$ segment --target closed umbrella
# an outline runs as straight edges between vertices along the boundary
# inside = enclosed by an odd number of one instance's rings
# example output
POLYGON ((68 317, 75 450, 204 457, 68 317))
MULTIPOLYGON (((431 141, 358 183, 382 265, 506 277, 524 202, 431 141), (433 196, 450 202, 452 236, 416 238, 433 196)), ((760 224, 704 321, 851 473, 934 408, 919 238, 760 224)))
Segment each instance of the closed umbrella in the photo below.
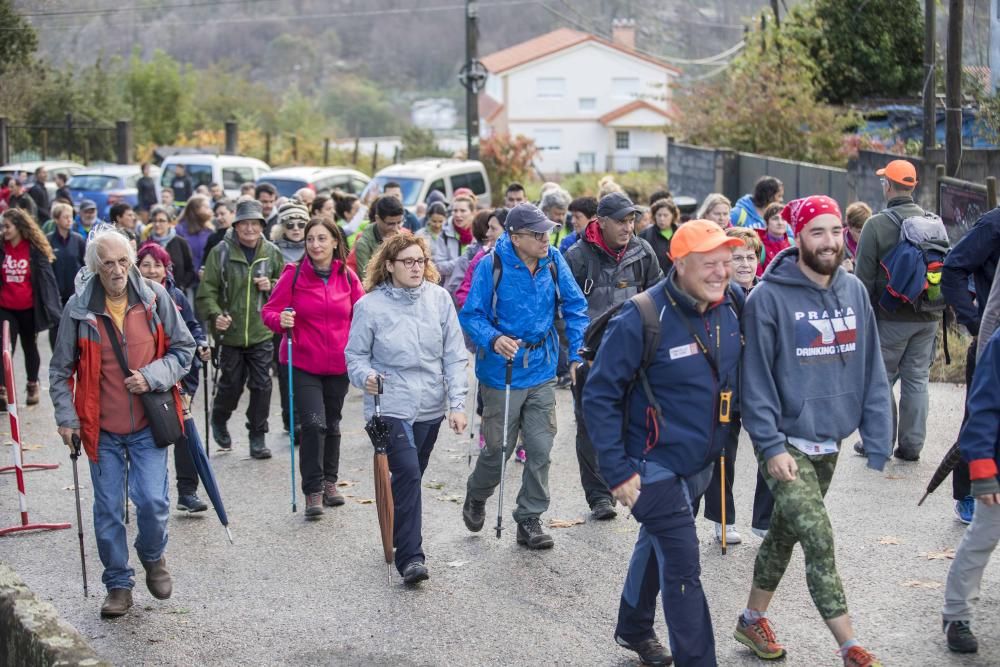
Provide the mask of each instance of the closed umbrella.
POLYGON ((958 464, 961 459, 961 454, 958 442, 955 442, 949 450, 935 471, 927 485, 925 493, 917 505, 921 506, 929 494, 933 493, 948 476, 958 464))
POLYGON ((377 377, 378 393, 374 396, 375 414, 367 423, 365 427, 374 447, 374 481, 376 506, 385 562, 387 566, 387 581, 391 576, 391 569, 389 565, 393 560, 394 506, 387 455, 390 436, 388 426, 381 416, 380 396, 382 392, 382 379, 377 377))
POLYGON ((230 543, 233 543, 232 537, 229 527, 229 520, 221 496, 218 484, 203 447, 193 417, 185 421, 184 429, 188 444, 187 451, 189 452, 200 479, 221 523, 224 527, 230 543))

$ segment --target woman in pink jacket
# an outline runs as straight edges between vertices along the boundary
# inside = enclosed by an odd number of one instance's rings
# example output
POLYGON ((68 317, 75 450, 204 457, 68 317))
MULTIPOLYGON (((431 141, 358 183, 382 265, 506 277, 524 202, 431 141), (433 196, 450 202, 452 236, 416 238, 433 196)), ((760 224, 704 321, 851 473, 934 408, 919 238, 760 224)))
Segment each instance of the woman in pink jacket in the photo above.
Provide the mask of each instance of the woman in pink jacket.
POLYGON ((305 231, 305 255, 300 262, 287 264, 262 312, 263 322, 274 332, 283 334, 280 352, 280 363, 288 364, 287 335, 293 336, 293 388, 296 399, 295 419, 302 424, 300 460, 303 493, 306 497, 306 518, 317 518, 323 514, 323 507, 340 506, 345 502, 337 487, 341 441, 340 426, 342 406, 349 387, 344 350, 348 339, 354 304, 365 294, 360 279, 346 264, 346 241, 338 225, 326 217, 314 217, 307 225, 305 231))

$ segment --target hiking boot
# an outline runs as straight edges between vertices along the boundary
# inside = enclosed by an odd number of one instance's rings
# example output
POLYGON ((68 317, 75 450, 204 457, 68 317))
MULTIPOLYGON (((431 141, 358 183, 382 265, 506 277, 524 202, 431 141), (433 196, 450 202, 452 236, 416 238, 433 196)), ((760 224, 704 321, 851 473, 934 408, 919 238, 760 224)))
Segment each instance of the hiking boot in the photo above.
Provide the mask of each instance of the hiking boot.
POLYGON ((618 645, 639 655, 641 664, 653 666, 664 666, 673 664, 672 657, 655 635, 650 638, 634 642, 629 642, 616 634, 615 641, 618 645))
POLYGON ((775 660, 785 656, 785 649, 777 642, 775 634, 767 618, 762 618, 751 624, 746 624, 741 613, 734 634, 734 638, 752 650, 758 658, 766 660, 775 660))
POLYGON ((231 451, 232 445, 231 437, 226 423, 212 419, 211 423, 213 438, 220 449, 224 451, 231 451))
POLYGON ((249 438, 250 442, 250 456, 255 459, 263 460, 272 458, 272 453, 266 445, 266 439, 264 433, 260 433, 256 434, 250 434, 249 438))
POLYGON ((516 538, 519 545, 523 545, 533 550, 538 550, 549 549, 554 546, 554 542, 550 535, 546 534, 542 529, 539 518, 535 517, 518 523, 517 534, 516 538))
POLYGON ((345 499, 338 489, 336 482, 324 481, 323 492, 323 504, 328 507, 342 506, 346 503, 345 499))
MULTIPOLYGON (((728 524, 726 527, 726 541, 727 545, 736 545, 742 543, 742 537, 737 531, 734 524, 728 524)), ((715 523, 715 538, 717 542, 721 543, 722 539, 722 523, 715 523)))
POLYGON ((918 453, 905 450, 898 446, 893 453, 894 457, 904 461, 911 462, 918 462, 920 457, 918 453))
POLYGON ((572 379, 570 375, 565 375, 558 378, 556 384, 556 388, 561 389, 569 389, 572 385, 572 379))
POLYGON ((843 661, 844 667, 882 667, 882 664, 871 654, 861 646, 856 645, 849 648, 843 656, 843 661))
POLYGON ((38 381, 27 383, 26 400, 26 405, 35 405, 39 403, 40 399, 40 386, 38 381))
POLYGON ((948 647, 952 652, 961 653, 976 653, 978 650, 978 641, 971 629, 971 625, 969 621, 953 621, 944 623, 948 647))
POLYGON ((751 532, 762 540, 767 537, 768 529, 764 529, 760 528, 752 527, 751 532))
POLYGON ((975 502, 973 496, 967 496, 955 503, 955 513, 958 520, 962 523, 967 525, 971 524, 974 517, 975 502))
POLYGON ((402 575, 405 584, 412 585, 420 582, 429 579, 429 575, 426 566, 423 562, 415 560, 410 562, 404 567, 402 575))
POLYGON ((860 440, 853 445, 853 449, 856 454, 863 457, 867 457, 868 456, 867 452, 864 447, 863 443, 864 442, 860 440))
POLYGON ((318 492, 316 493, 311 493, 306 495, 306 505, 305 514, 306 518, 317 518, 323 515, 324 511, 323 507, 324 501, 324 496, 323 492, 318 492))
POLYGON ((155 598, 162 600, 170 598, 172 591, 172 582, 171 577, 165 566, 165 557, 161 557, 158 561, 148 562, 142 561, 142 565, 146 571, 146 584, 149 591, 155 598))
POLYGON ((465 525, 470 532, 479 532, 483 527, 485 520, 485 501, 474 500, 471 496, 467 496, 463 506, 462 514, 465 525))
POLYGON ((102 604, 100 611, 101 618, 114 618, 123 616, 133 604, 132 591, 128 589, 117 588, 109 590, 107 595, 102 604))
POLYGON ((598 500, 597 500, 592 508, 592 517, 596 520, 604 521, 613 519, 618 515, 610 499, 603 498, 598 500))
POLYGON ((203 512, 208 509, 208 505, 204 502, 195 494, 178 494, 177 509, 182 511, 186 511, 190 513, 203 512))

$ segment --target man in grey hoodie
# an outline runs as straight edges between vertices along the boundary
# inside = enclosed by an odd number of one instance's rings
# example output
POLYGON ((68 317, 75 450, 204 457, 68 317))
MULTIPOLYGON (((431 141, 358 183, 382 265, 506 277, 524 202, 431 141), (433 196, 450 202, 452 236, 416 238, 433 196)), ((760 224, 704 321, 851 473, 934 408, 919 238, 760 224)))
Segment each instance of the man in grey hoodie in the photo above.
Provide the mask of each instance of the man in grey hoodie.
POLYGON ((734 637, 763 659, 779 659, 785 652, 767 621, 766 610, 788 564, 795 544, 800 542, 805 556, 808 586, 814 603, 838 642, 845 666, 860 667, 880 664, 855 641, 842 586, 835 564, 832 528, 823 502, 836 466, 841 441, 859 428, 868 452, 868 468, 881 471, 891 452, 891 409, 889 387, 881 354, 874 314, 862 282, 839 267, 843 258, 843 228, 838 204, 825 195, 790 201, 781 215, 795 232, 797 245, 779 253, 746 303, 743 329, 748 333, 742 368, 741 401, 743 424, 755 447, 761 471, 776 500, 771 526, 757 554, 750 597, 737 625, 734 637))

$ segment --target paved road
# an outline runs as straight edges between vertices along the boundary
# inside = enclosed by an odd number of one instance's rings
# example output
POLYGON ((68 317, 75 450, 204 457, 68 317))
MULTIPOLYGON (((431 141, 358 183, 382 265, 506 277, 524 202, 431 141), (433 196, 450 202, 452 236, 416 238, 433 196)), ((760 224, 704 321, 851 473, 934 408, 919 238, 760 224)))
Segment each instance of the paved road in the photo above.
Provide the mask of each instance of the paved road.
MULTIPOLYGON (((52 602, 104 657, 119 665, 534 665, 538 664, 633 665, 638 662, 611 642, 619 593, 638 525, 627 518, 552 530, 557 544, 552 551, 534 554, 516 546, 510 517, 502 541, 487 530, 470 535, 461 523, 460 504, 468 471, 464 454, 467 438, 442 435, 424 480, 424 542, 432 578, 417 590, 407 590, 393 571, 389 584, 381 557, 374 506, 360 502, 372 498, 371 449, 362 427, 360 396, 352 392, 345 408, 342 472, 348 503, 309 523, 289 509, 288 437, 281 433, 275 395, 272 422, 280 427, 268 440, 276 458, 265 462, 249 460, 245 435, 238 437, 233 454, 212 455, 236 538, 231 547, 213 514, 172 515, 167 556, 174 579, 174 596, 164 603, 153 599, 138 580, 133 611, 126 618, 103 622, 97 615, 103 592, 89 509, 89 477, 82 481, 92 597, 82 598, 75 530, 2 538, 0 553, 41 597, 52 602)), ((1000 665, 998 567, 987 569, 977 619, 982 645, 977 658, 959 659, 943 648, 939 611, 949 561, 935 555, 958 544, 963 529, 953 518, 948 487, 917 508, 921 488, 954 437, 961 414, 962 389, 935 384, 927 449, 919 464, 890 463, 883 475, 866 470, 861 459, 845 454, 827 498, 838 541, 838 562, 860 639, 889 665, 1000 665)), ((720 665, 759 665, 729 634, 748 591, 758 539, 748 533, 754 468, 745 438, 736 464, 737 523, 747 542, 722 556, 712 539, 711 524, 700 519, 703 579, 713 615, 720 665)), ((28 461, 63 461, 59 471, 28 474, 30 514, 35 521, 74 521, 72 477, 67 454, 55 435, 49 402, 21 411, 28 461)), ((788 665, 840 665, 834 646, 808 596, 801 556, 798 551, 772 607, 772 619, 789 652, 788 665)), ((573 448, 574 423, 569 392, 559 392, 558 433, 551 472, 552 504, 547 519, 587 519, 573 448)), ((0 475, 0 522, 7 526, 17 519, 13 477, 0 475)), ((518 467, 511 465, 507 508, 516 494, 518 467)), ((660 615, 657 632, 667 637, 660 615)))

